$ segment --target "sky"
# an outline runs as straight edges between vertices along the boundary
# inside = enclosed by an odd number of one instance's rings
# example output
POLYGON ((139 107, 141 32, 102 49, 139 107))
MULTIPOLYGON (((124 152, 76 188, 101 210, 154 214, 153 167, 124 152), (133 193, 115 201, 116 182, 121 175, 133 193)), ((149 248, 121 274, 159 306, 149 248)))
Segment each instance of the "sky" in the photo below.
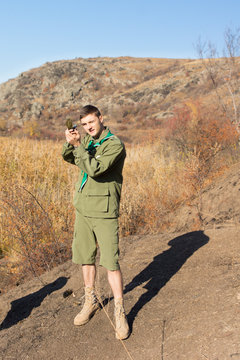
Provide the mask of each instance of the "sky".
POLYGON ((221 55, 224 45, 224 33, 228 27, 234 32, 240 27, 240 0, 107 0, 16 0, 0 0, 0 83, 17 76, 22 72, 52 61, 72 59, 80 57, 87 58, 102 56, 115 57, 121 56, 171 58, 197 58, 196 45, 200 38, 202 42, 210 41, 218 48, 221 55))

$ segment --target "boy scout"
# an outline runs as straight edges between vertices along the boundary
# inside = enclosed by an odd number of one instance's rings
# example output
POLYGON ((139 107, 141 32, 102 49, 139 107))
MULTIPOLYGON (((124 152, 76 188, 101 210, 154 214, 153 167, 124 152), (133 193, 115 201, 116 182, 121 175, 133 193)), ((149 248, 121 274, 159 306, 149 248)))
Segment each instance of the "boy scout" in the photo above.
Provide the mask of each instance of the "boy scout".
POLYGON ((100 251, 100 264, 107 269, 108 279, 114 296, 116 328, 116 339, 126 339, 129 335, 129 329, 123 305, 123 285, 122 276, 118 261, 118 224, 119 206, 122 183, 122 170, 126 155, 124 146, 120 140, 110 132, 109 128, 103 125, 103 118, 99 110, 95 106, 87 105, 80 110, 80 122, 87 135, 81 140, 79 132, 75 129, 65 130, 66 142, 63 147, 62 155, 64 160, 79 167, 80 171, 78 180, 76 184, 73 202, 76 210, 73 245, 72 243, 73 262, 82 265, 82 270, 85 289, 85 302, 81 311, 74 319, 74 325, 82 325, 87 323, 99 307, 94 288, 96 272, 95 264, 96 248, 96 240, 99 245, 100 251))

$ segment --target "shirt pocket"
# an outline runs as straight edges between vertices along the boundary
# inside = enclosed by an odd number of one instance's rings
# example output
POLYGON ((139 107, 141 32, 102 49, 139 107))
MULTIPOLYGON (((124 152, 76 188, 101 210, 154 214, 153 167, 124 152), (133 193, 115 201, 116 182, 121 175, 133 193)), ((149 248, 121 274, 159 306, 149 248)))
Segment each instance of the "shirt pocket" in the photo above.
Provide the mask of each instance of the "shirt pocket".
POLYGON ((109 210, 109 199, 110 195, 108 187, 99 187, 99 188, 88 190, 88 193, 86 194, 85 201, 85 208, 88 213, 104 212, 108 212, 109 210))

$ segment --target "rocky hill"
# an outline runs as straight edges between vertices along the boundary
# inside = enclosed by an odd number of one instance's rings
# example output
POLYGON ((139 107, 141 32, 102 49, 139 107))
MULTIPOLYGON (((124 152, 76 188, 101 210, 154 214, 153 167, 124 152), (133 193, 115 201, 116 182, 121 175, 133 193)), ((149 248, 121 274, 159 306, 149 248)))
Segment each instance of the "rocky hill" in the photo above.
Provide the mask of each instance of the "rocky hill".
POLYGON ((118 58, 100 58, 78 59, 48 63, 38 68, 32 69, 21 74, 16 78, 8 81, 0 85, 0 130, 2 135, 13 134, 21 134, 22 129, 28 129, 32 127, 32 132, 39 133, 40 138, 49 137, 55 138, 62 132, 66 117, 70 116, 74 119, 78 118, 78 110, 80 106, 90 103, 97 105, 102 111, 109 124, 120 133, 124 134, 137 125, 137 130, 152 127, 156 127, 165 119, 171 116, 174 106, 190 98, 206 98, 212 91, 206 71, 201 60, 141 58, 122 57, 118 58))

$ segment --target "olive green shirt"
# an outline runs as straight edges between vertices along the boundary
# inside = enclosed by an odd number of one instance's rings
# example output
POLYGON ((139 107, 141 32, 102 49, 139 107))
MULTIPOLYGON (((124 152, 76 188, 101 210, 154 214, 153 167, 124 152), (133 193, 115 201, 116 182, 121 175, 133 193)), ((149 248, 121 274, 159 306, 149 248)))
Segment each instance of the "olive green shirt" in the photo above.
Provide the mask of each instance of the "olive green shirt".
POLYGON ((102 140, 108 133, 110 129, 106 128, 98 139, 93 139, 90 135, 86 135, 83 139, 81 143, 77 148, 66 142, 63 146, 62 155, 64 160, 79 167, 80 171, 78 180, 75 187, 75 191, 73 203, 76 209, 85 216, 99 218, 115 218, 119 216, 119 207, 121 192, 123 178, 122 177, 122 171, 126 154, 124 145, 119 138, 114 135, 103 142, 100 146, 96 147, 94 155, 88 151, 88 145, 91 140, 96 143, 102 140), (84 173, 88 175, 87 181, 82 189, 80 189, 84 173))

